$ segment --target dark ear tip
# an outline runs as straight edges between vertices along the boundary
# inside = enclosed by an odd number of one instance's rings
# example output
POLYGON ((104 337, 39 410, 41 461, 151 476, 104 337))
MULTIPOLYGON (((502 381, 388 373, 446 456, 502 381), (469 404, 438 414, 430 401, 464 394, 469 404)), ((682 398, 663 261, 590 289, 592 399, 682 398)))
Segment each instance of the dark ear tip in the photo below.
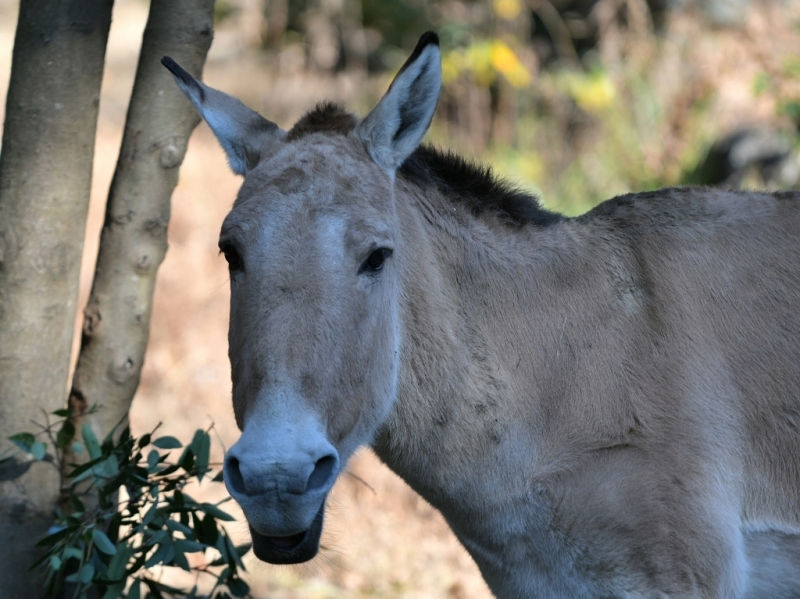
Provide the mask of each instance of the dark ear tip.
POLYGON ((180 76, 180 72, 184 70, 175 62, 175 60, 168 56, 163 56, 161 60, 161 64, 169 70, 173 75, 180 76))
POLYGON ((195 88, 199 87, 195 79, 174 60, 168 56, 163 56, 160 63, 167 68, 172 74, 184 84, 195 88))
POLYGON ((434 44, 439 46, 439 37, 437 33, 433 31, 428 31, 423 33, 417 45, 420 50, 424 49, 427 45, 434 44))
POLYGON ((437 49, 439 46, 439 38, 437 33, 432 31, 428 31, 421 36, 414 50, 398 73, 398 75, 404 71, 409 65, 416 61, 425 49, 430 45, 436 45, 437 49))

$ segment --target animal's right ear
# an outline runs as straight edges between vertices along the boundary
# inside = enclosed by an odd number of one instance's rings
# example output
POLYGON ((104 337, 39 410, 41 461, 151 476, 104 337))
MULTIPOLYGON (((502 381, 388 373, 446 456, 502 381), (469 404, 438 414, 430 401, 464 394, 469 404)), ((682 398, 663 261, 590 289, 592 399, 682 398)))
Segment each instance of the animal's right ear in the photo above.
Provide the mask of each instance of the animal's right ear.
POLYGON ((428 31, 420 39, 412 54, 396 76, 387 92, 376 106, 359 124, 356 130, 373 160, 387 172, 393 173, 420 144, 430 124, 437 105, 441 87, 441 61, 438 35, 428 31))
POLYGON ((276 124, 264 118, 235 98, 206 85, 192 76, 175 62, 172 58, 165 56, 161 62, 173 75, 179 88, 185 93, 212 130, 226 153, 232 170, 239 175, 244 175, 255 167, 264 156, 275 151, 275 146, 287 135, 276 124))

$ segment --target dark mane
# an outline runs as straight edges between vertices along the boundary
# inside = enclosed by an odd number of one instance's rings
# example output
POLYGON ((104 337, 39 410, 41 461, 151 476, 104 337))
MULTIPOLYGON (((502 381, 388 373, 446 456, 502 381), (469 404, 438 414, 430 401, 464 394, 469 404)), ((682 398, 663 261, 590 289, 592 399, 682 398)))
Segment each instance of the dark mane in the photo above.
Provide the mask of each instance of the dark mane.
POLYGON ((435 186, 448 197, 467 206, 473 215, 493 214, 506 224, 517 226, 532 224, 543 226, 553 223, 561 219, 559 214, 548 211, 541 207, 538 198, 495 176, 491 167, 470 161, 448 150, 442 150, 423 144, 405 161, 399 170, 399 174, 408 180, 422 186, 431 185, 435 186))
MULTIPOLYGON (((560 220, 560 215, 543 209, 536 197, 515 187, 494 175, 491 167, 475 163, 448 151, 444 151, 422 144, 400 167, 398 174, 408 181, 423 187, 434 186, 450 199, 466 205, 472 214, 478 216, 492 214, 503 222, 513 226, 532 224, 544 226, 560 220)), ((287 141, 293 141, 313 133, 324 133, 336 135, 347 135, 357 125, 357 118, 335 103, 325 102, 318 105, 299 120, 287 134, 287 141)))

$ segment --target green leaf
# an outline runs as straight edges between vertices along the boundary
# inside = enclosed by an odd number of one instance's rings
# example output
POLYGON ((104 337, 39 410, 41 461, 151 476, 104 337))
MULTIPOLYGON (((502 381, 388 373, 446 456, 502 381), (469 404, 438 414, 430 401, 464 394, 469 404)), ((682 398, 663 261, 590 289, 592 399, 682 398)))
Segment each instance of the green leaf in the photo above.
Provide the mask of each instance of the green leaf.
POLYGON ((107 535, 111 541, 116 543, 118 541, 119 531, 120 526, 122 521, 122 514, 119 512, 115 512, 111 517, 107 525, 106 531, 107 535))
POLYGON ((226 534, 224 537, 227 548, 227 552, 231 559, 233 563, 229 562, 233 566, 234 562, 240 569, 245 569, 245 568, 240 556, 235 547, 226 534))
POLYGON ((67 547, 64 551, 63 555, 65 559, 73 558, 79 560, 83 560, 83 554, 82 550, 75 547, 67 547))
POLYGON ((146 544, 152 546, 160 543, 167 542, 170 538, 168 531, 164 530, 159 530, 148 540, 146 544))
POLYGON ((102 455, 101 447, 96 436, 88 423, 83 423, 81 431, 82 437, 91 459, 96 459, 102 455))
POLYGON ((173 449, 183 447, 179 440, 172 436, 165 436, 154 440, 151 443, 155 446, 161 449, 173 449))
POLYGON ((85 563, 79 570, 77 579, 81 582, 86 584, 90 582, 93 578, 95 573, 95 567, 90 563, 85 563))
POLYGON ((235 545, 235 550, 237 554, 241 557, 245 555, 252 547, 252 543, 248 543, 236 546, 235 545))
POLYGON ((190 445, 196 459, 194 465, 198 473, 198 480, 202 481, 203 476, 208 467, 210 448, 210 437, 204 430, 198 429, 195 433, 192 441, 190 445))
POLYGON ((141 582, 138 578, 132 583, 128 592, 127 599, 141 599, 141 582))
POLYGON ((150 568, 156 565, 163 564, 167 564, 172 560, 175 555, 175 548, 171 542, 167 542, 160 545, 150 558, 147 559, 144 565, 145 568, 150 568))
POLYGON ((212 482, 224 482, 224 472, 225 471, 221 470, 213 477, 212 482))
POLYGON ((185 553, 190 553, 202 551, 209 547, 206 544, 188 540, 180 539, 175 542, 176 550, 181 551, 185 553))
POLYGON ((145 514, 142 520, 143 525, 147 525, 151 523, 154 519, 157 513, 157 505, 153 504, 145 514))
POLYGON ((22 432, 9 437, 9 441, 10 440, 21 449, 26 452, 30 452, 30 448, 35 441, 35 438, 33 434, 25 432, 22 432))
POLYGON ((55 543, 68 536, 73 532, 78 529, 78 526, 73 525, 68 527, 62 528, 43 538, 36 543, 36 546, 41 547, 48 547, 54 545, 55 543))
POLYGON ((73 515, 81 514, 85 511, 85 507, 83 503, 80 499, 76 494, 72 493, 69 497, 73 510, 73 515))
POLYGON ((194 453, 191 448, 187 446, 178 461, 180 467, 184 469, 188 473, 192 473, 194 467, 195 459, 194 453))
POLYGON ((84 451, 84 444, 80 441, 75 440, 71 445, 71 452, 76 455, 81 455, 84 451))
POLYGON ((246 597, 250 590, 249 586, 246 582, 239 578, 235 578, 227 582, 228 589, 232 593, 234 597, 246 597))
POLYGON ((226 512, 220 509, 216 506, 212 504, 203 502, 197 508, 208 514, 220 520, 227 521, 235 521, 235 518, 226 512))
POLYGON ((86 472, 90 471, 93 467, 101 462, 104 458, 99 458, 88 461, 82 464, 69 464, 73 469, 69 472, 68 477, 73 478, 77 481, 77 480, 81 480, 86 477, 86 472), (82 477, 81 479, 81 475, 85 475, 82 477))
POLYGON ((175 472, 179 469, 179 466, 175 464, 171 465, 169 465, 159 472, 159 475, 163 477, 169 476, 175 472))
POLYGON ((194 531, 189 527, 180 522, 170 519, 166 520, 166 526, 173 531, 178 531, 184 534, 188 538, 194 536, 194 531))
POLYGON ((62 425, 57 434, 56 439, 56 448, 62 449, 68 446, 73 440, 75 433, 75 428, 73 422, 68 419, 63 421, 62 425))
POLYGON ((154 449, 149 452, 147 459, 148 467, 152 471, 158 464, 160 456, 159 452, 154 449))
POLYGON ((34 441, 31 445, 31 447, 29 451, 34 458, 38 461, 44 460, 46 453, 46 444, 40 441, 34 441))
POLYGON ((128 562, 133 552, 132 548, 124 542, 121 542, 116 545, 116 552, 109 563, 107 575, 110 580, 124 580, 125 570, 128 562))
POLYGON ((56 571, 60 569, 62 564, 61 558, 56 555, 51 555, 49 562, 49 568, 56 571))
POLYGON ((219 534, 215 518, 211 515, 207 515, 201 519, 196 512, 192 514, 195 521, 195 533, 199 541, 205 543, 210 546, 214 546, 217 542, 219 534))
POLYGON ((52 412, 53 415, 64 418, 69 418, 73 416, 75 412, 71 409, 60 409, 52 412))
POLYGON ((92 531, 92 539, 98 550, 108 555, 116 555, 116 548, 115 546, 104 532, 98 528, 94 528, 92 531))
MULTIPOLYGON (((221 563, 225 563, 229 564, 233 561, 230 555, 228 555, 228 545, 224 535, 220 534, 215 547, 219 552, 221 556, 221 563)), ((215 563, 211 565, 217 565, 215 561, 215 563)))
POLYGON ((124 590, 126 585, 126 581, 120 581, 108 587, 105 593, 101 599, 117 599, 123 596, 124 590))
POLYGON ((140 437, 138 442, 137 445, 140 449, 145 447, 150 444, 151 440, 151 435, 149 434, 145 434, 140 437))
POLYGON ((103 463, 103 473, 106 477, 111 478, 115 477, 119 472, 119 462, 116 455, 112 454, 103 463))
POLYGON ((184 553, 175 545, 175 551, 174 556, 170 565, 174 565, 188 572, 191 572, 191 569, 184 553))

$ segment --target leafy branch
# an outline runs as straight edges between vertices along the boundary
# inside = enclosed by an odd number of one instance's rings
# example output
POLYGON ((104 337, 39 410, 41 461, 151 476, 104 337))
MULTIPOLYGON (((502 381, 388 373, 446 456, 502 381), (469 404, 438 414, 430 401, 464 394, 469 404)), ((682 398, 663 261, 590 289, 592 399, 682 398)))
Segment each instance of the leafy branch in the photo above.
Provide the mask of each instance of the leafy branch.
MULTIPOLYGON (((184 487, 195 478, 199 483, 209 474, 210 430, 197 430, 188 446, 171 436, 154 437, 156 429, 135 439, 127 426, 117 435, 113 430, 100 443, 87 423, 81 429, 81 439, 77 440, 71 410, 59 410, 53 413, 62 420, 51 424, 48 420, 38 436, 46 436, 55 450, 55 458, 46 452, 49 444, 28 431, 9 438, 18 448, 16 454, 0 459, 1 464, 23 451, 37 461, 57 462, 68 446, 76 454, 88 453, 88 460, 81 464, 70 464, 66 480, 62 487, 63 505, 57 510, 55 523, 48 535, 37 543, 46 553, 32 566, 46 569, 46 595, 53 597, 67 589, 73 599, 103 598, 156 599, 175 597, 224 599, 249 597, 249 585, 240 577, 244 567, 241 558, 250 548, 250 544, 235 546, 220 522, 235 519, 218 506, 229 499, 217 503, 199 502, 183 491, 184 487), (161 583, 151 570, 156 566, 174 567, 195 573, 195 584, 189 591, 161 583), (198 583, 201 575, 209 577, 210 592, 200 595, 198 583)), ((211 479, 214 483, 222 480, 221 472, 211 479)))

